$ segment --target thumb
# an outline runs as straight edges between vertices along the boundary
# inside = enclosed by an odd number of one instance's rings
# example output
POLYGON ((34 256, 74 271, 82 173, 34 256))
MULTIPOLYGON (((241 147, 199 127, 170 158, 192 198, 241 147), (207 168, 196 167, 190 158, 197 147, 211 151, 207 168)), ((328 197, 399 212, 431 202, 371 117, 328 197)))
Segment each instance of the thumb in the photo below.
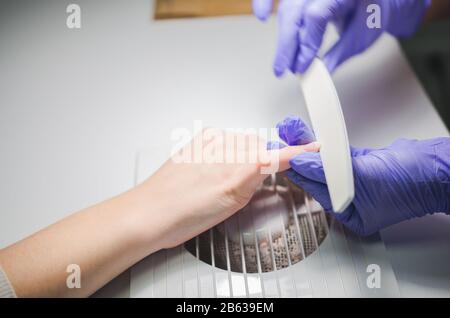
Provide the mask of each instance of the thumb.
POLYGON ((303 11, 302 21, 298 36, 299 36, 299 50, 295 64, 296 68, 296 72, 304 73, 308 68, 317 54, 321 46, 326 29, 329 22, 335 19, 335 17, 340 15, 347 7, 346 2, 329 0, 316 0, 308 2, 303 11))
POLYGON ((348 24, 345 28, 339 40, 326 54, 324 58, 324 61, 331 73, 341 64, 351 57, 362 52, 374 43, 378 39, 382 32, 382 29, 367 29, 366 24, 366 12, 364 6, 358 6, 358 7, 348 24))
POLYGON ((335 69, 348 59, 355 54, 353 49, 354 43, 353 33, 348 30, 346 30, 341 37, 325 55, 323 59, 325 64, 327 67, 330 73, 334 73, 335 69))
POLYGON ((326 180, 322 161, 319 152, 304 152, 299 154, 292 158, 289 162, 293 170, 302 176, 316 182, 326 184, 326 180))

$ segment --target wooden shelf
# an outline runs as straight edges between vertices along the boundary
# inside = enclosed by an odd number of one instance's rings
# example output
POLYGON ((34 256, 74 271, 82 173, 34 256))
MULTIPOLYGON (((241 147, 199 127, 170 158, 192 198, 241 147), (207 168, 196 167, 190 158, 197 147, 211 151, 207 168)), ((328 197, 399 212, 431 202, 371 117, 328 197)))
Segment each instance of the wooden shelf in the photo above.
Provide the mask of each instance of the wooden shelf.
POLYGON ((155 19, 167 19, 193 17, 224 16, 225 15, 236 15, 251 14, 252 10, 252 0, 157 0, 155 3, 155 19))

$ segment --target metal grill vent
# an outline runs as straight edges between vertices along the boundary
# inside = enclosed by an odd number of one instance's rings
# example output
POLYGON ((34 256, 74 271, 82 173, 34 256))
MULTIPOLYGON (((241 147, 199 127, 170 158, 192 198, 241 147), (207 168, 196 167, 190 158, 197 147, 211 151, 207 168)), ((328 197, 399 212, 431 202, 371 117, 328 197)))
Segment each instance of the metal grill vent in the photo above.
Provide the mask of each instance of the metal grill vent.
POLYGON ((185 248, 198 259, 212 266, 229 271, 243 273, 261 273, 279 270, 299 262, 316 251, 325 238, 329 230, 329 219, 319 204, 301 189, 292 184, 282 173, 270 176, 255 194, 249 204, 226 221, 205 232, 185 243, 185 248))

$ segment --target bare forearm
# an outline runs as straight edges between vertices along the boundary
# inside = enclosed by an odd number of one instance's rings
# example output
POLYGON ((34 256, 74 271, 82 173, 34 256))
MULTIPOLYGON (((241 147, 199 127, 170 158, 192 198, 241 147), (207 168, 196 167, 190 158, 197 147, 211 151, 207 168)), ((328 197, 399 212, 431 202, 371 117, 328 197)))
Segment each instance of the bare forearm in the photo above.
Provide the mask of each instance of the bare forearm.
MULTIPOLYGON (((137 188, 129 192, 77 213, 15 244, 0 251, 0 264, 7 274, 16 292, 19 297, 82 297, 90 295, 113 278, 144 257, 160 248, 155 243, 159 241, 154 238, 152 245, 141 233, 141 218, 149 212, 147 200, 151 199, 139 192, 142 188, 137 188), (66 271, 69 264, 77 264, 81 270, 81 288, 68 288, 66 280, 70 273, 66 271)), ((149 233, 154 232, 155 236, 160 235, 150 225, 148 229, 149 233)))
MULTIPOLYGON (((0 264, 8 276, 18 296, 27 297, 45 297, 56 296, 75 297, 88 296, 116 276, 146 256, 160 249, 176 246, 222 221, 246 205, 257 188, 267 176, 262 173, 263 168, 272 167, 275 171, 289 169, 289 159, 296 154, 306 151, 319 151, 319 145, 315 143, 307 145, 288 147, 267 153, 266 142, 258 139, 257 145, 234 148, 235 142, 231 151, 237 151, 235 158, 250 158, 255 149, 266 155, 259 160, 240 163, 235 162, 203 163, 199 164, 169 160, 149 179, 129 192, 77 213, 41 231, 36 234, 0 251, 0 264), (69 288, 67 284, 67 269, 69 265, 78 267, 81 271, 81 288, 69 288)), ((210 141, 215 147, 213 153, 219 153, 225 149, 225 142, 230 136, 210 141)), ((195 137, 195 143, 210 136, 206 131, 195 137)), ((237 134, 230 137, 248 138, 237 134)), ((189 144, 186 151, 190 154, 191 148, 189 144)))

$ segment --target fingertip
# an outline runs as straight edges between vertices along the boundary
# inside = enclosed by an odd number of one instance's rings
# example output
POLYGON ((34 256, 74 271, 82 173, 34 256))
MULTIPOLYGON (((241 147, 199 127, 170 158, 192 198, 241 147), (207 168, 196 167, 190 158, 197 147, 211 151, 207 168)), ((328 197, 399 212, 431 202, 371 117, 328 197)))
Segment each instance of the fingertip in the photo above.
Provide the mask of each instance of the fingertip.
POLYGON ((272 1, 270 0, 253 0, 252 6, 254 15, 261 21, 264 22, 270 17, 272 10, 272 1))
POLYGON ((330 74, 333 74, 337 66, 337 65, 336 61, 332 59, 328 56, 325 56, 323 61, 328 70, 330 74))
POLYGON ((283 76, 285 69, 285 68, 279 65, 274 65, 273 68, 274 75, 279 78, 283 76))
POLYGON ((269 16, 269 14, 267 14, 259 12, 254 12, 254 14, 258 20, 262 22, 266 22, 269 16))

